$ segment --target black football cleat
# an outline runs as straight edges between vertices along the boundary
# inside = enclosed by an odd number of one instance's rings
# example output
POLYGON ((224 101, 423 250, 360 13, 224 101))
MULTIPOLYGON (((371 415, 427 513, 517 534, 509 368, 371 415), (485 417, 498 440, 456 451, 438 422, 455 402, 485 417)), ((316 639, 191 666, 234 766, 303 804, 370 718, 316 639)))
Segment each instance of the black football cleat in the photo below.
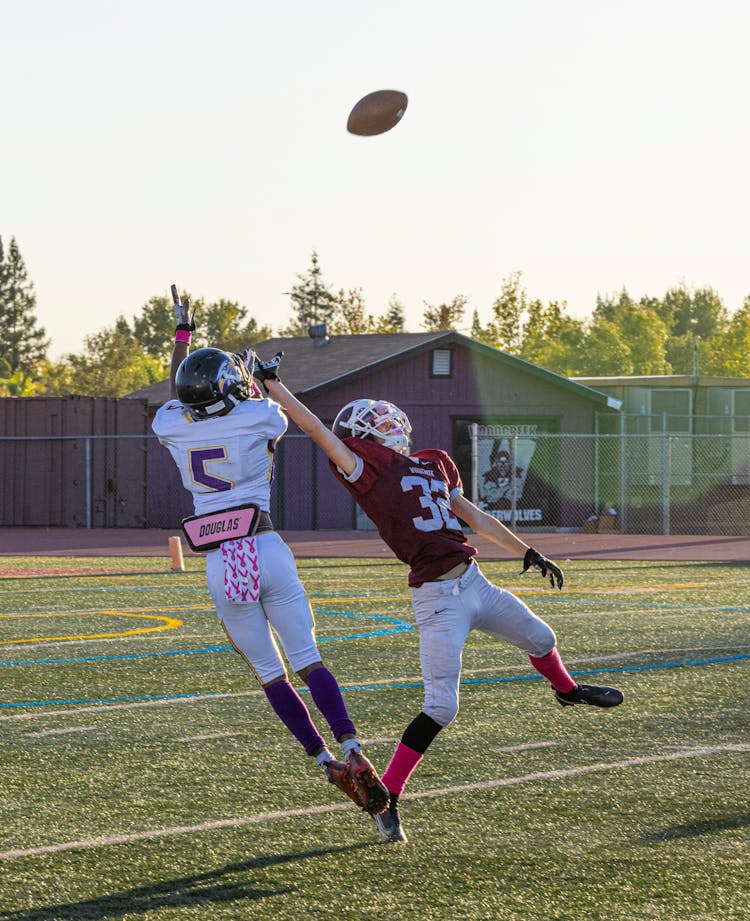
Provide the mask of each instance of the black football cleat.
POLYGON ((561 692, 554 690, 555 697, 562 706, 571 706, 577 704, 581 704, 607 708, 615 707, 622 703, 624 699, 623 693, 617 689, 604 686, 577 684, 574 689, 568 692, 561 692))
POLYGON ((395 843, 406 843, 408 840, 402 828, 398 810, 398 796, 391 794, 388 808, 382 812, 373 816, 378 832, 385 841, 395 843))

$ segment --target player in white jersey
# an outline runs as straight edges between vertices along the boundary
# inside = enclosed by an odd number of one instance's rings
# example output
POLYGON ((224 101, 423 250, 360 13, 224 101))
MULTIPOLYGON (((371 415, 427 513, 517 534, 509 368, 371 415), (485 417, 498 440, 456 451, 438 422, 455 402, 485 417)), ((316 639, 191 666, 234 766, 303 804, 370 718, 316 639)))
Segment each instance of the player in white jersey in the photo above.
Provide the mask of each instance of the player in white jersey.
POLYGON ((235 649, 252 668, 276 714, 309 755, 315 758, 330 782, 341 788, 355 803, 373 816, 388 808, 388 792, 362 751, 337 681, 322 662, 315 638, 312 611, 289 548, 274 529, 269 513, 274 447, 287 429, 287 420, 278 403, 263 397, 252 382, 242 357, 210 347, 188 353, 193 326, 185 306, 174 296, 178 319, 170 380, 172 398, 158 410, 151 427, 174 459, 185 487, 194 497, 195 518, 186 520, 185 530, 192 547, 206 550, 207 585, 221 625, 235 649), (308 687, 313 699, 342 748, 343 760, 334 759, 302 699, 289 681, 274 633, 290 665, 308 687))

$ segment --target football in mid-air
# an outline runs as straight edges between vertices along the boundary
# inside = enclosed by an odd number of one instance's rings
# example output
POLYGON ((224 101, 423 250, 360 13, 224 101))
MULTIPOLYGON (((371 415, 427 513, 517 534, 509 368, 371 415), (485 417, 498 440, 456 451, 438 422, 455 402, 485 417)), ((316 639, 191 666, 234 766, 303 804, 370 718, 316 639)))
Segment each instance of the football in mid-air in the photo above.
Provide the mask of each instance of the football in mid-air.
POLYGON ((402 92, 394 90, 380 90, 368 94, 359 100, 352 109, 349 115, 347 123, 347 129, 350 133, 361 136, 371 136, 381 134, 393 128, 401 119, 406 109, 408 102, 407 96, 402 92))

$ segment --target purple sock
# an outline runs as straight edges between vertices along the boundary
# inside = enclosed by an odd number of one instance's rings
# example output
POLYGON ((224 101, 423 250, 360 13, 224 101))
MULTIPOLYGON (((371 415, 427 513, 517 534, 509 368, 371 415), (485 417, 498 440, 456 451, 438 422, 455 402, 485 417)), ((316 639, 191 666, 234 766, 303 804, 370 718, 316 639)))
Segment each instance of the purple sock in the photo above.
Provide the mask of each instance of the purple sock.
POLYGON ((327 668, 321 666, 307 675, 307 683, 313 699, 316 705, 327 721, 334 736, 337 741, 345 734, 350 733, 356 735, 355 727, 350 718, 338 684, 335 678, 327 668))
POLYGON ((308 755, 312 755, 325 746, 325 742, 317 730, 303 701, 287 679, 285 679, 263 688, 273 709, 279 718, 304 748, 308 755))

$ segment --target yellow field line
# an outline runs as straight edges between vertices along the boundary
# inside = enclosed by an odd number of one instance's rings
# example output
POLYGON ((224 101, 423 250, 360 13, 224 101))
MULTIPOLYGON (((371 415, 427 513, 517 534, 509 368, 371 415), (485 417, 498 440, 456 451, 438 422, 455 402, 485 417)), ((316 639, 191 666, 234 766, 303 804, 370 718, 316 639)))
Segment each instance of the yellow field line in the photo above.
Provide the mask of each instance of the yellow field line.
MULTIPOLYGON (((0 645, 12 645, 26 643, 124 637, 152 633, 176 628, 184 624, 180 619, 146 613, 150 611, 168 611, 177 612, 214 610, 211 605, 182 605, 168 607, 162 606, 139 609, 36 613, 0 614, 1 619, 20 618, 61 617, 80 615, 103 615, 146 618, 163 622, 158 626, 125 631, 101 633, 35 637, 20 639, 0 640, 0 645)), ((647 587, 617 586, 606 588, 585 588, 568 589, 565 595, 595 594, 604 595, 653 593, 710 587, 711 583, 682 583, 647 587)), ((411 600, 409 595, 382 595, 353 598, 348 596, 312 597, 314 604, 345 602, 349 604, 394 601, 401 602, 411 600)), ((516 594, 540 596, 549 594, 549 589, 528 590, 509 586, 516 594)))
MULTIPOLYGON (((107 610, 102 610, 84 613, 92 614, 142 618, 161 621, 160 625, 153 627, 146 627, 127 631, 87 634, 34 637, 21 639, 1 640, 0 645, 13 645, 26 643, 122 637, 152 633, 176 628, 182 625, 183 621, 175 618, 142 613, 107 610)), ((1 615, 5 617, 48 617, 71 616, 82 612, 69 612, 68 614, 60 613, 50 613, 34 615, 25 614, 13 615, 1 615)))

